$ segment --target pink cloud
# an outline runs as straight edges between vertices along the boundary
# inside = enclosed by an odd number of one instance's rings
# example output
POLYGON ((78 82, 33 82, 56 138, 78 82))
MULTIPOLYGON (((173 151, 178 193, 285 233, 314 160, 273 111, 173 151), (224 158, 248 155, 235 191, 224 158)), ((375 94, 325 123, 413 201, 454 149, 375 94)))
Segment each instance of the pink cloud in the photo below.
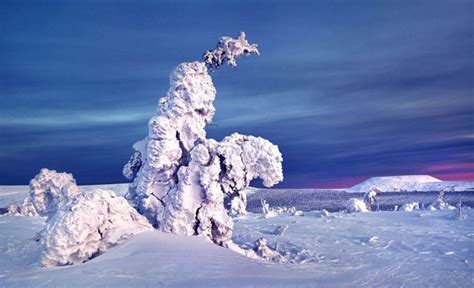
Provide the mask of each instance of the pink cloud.
POLYGON ((474 172, 474 163, 447 163, 443 164, 437 164, 427 167, 422 171, 427 172, 446 172, 450 171, 455 172, 453 171, 461 172, 459 171, 468 172, 474 172))

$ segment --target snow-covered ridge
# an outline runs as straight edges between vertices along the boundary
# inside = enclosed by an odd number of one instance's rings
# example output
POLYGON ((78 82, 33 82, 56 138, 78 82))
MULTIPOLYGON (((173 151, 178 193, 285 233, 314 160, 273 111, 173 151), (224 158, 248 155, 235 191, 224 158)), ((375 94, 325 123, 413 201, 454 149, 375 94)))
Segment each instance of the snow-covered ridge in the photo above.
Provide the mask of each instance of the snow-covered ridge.
POLYGON ((403 176, 395 176, 373 177, 366 180, 346 190, 346 192, 367 192, 371 190, 376 189, 381 192, 426 191, 438 191, 442 190, 447 191, 459 191, 474 190, 474 181, 468 181, 464 182, 458 181, 444 181, 428 175, 405 175, 403 176))

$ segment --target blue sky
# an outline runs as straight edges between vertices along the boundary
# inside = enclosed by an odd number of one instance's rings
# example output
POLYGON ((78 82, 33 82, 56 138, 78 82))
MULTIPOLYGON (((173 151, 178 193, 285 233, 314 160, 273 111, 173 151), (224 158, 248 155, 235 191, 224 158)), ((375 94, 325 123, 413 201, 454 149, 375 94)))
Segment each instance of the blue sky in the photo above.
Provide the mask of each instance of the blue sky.
POLYGON ((167 92, 170 70, 180 62, 199 60, 204 51, 213 48, 220 35, 238 36, 239 31, 245 31, 250 41, 259 44, 261 56, 241 60, 236 70, 224 68, 212 75, 218 92, 214 125, 208 127, 208 137, 219 140, 233 132, 262 136, 279 145, 284 157, 285 180, 279 187, 345 187, 371 176, 410 174, 429 174, 450 180, 474 180, 474 86, 473 1, 153 1, 114 2, 110 1, 1 1, 0 9, 0 184, 26 184, 42 167, 71 172, 80 184, 123 182, 122 167, 132 151, 131 145, 146 134, 148 120, 155 112, 157 100, 167 92))

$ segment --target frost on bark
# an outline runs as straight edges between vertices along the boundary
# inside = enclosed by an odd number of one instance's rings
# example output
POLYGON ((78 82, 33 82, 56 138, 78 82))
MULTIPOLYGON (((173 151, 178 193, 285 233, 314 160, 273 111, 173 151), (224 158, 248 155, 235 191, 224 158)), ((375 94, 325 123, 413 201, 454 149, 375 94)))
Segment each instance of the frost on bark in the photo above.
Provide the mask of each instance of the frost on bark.
POLYGON ((133 178, 126 196, 141 214, 145 215, 154 226, 165 232, 188 235, 203 235, 221 246, 232 237, 232 220, 229 215, 245 215, 246 196, 243 191, 253 178, 261 178, 265 186, 269 187, 283 180, 282 167, 282 157, 277 146, 262 138, 242 135, 235 133, 220 142, 206 138, 205 126, 212 121, 215 111, 213 104, 217 93, 209 73, 227 62, 232 67, 236 66, 236 58, 248 54, 259 54, 255 44, 249 44, 245 38, 245 34, 241 33, 238 39, 227 37, 221 38, 216 49, 204 53, 204 62, 181 63, 170 74, 170 87, 166 95, 159 100, 158 114, 150 119, 148 136, 134 145, 134 153, 124 168, 124 176, 133 178))
POLYGON ((41 264, 46 267, 53 266, 79 264, 105 252, 108 248, 122 242, 133 235, 146 231, 152 230, 152 226, 148 222, 146 218, 141 215, 122 197, 117 196, 111 191, 97 189, 97 190, 81 194, 64 209, 60 210, 48 220, 46 228, 39 233, 41 242, 44 248, 41 258, 41 264))
POLYGON ((56 213, 59 209, 67 204, 76 196, 80 193, 80 189, 76 184, 76 182, 72 175, 68 173, 59 173, 54 170, 43 168, 30 182, 30 189, 29 194, 21 205, 13 205, 9 207, 9 214, 31 216, 46 216, 49 218, 56 213))

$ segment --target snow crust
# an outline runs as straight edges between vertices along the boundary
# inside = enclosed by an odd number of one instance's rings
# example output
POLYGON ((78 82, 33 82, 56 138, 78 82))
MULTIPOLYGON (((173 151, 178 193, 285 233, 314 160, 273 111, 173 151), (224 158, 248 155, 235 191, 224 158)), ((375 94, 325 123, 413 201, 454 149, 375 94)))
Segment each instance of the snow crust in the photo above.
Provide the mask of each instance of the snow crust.
POLYGON ((463 182, 449 181, 443 181, 428 175, 407 175, 405 176, 395 176, 373 177, 368 179, 346 190, 348 192, 367 192, 371 190, 376 189, 382 192, 392 192, 415 191, 438 191, 442 190, 449 191, 465 191, 474 188, 474 182, 470 181, 463 182))
POLYGON ((123 171, 124 176, 133 181, 126 196, 137 210, 149 219, 153 226, 163 231, 185 235, 202 235, 220 245, 231 239, 232 233, 232 220, 229 215, 246 215, 246 189, 253 178, 262 178, 265 186, 269 187, 283 180, 282 165, 282 156, 277 146, 260 137, 248 136, 235 133, 219 142, 206 138, 205 126, 211 122, 215 112, 213 104, 217 93, 208 71, 217 69, 226 62, 232 67, 236 66, 235 59, 244 54, 259 54, 255 44, 249 44, 245 37, 245 33, 241 33, 238 39, 227 37, 221 38, 215 50, 207 51, 204 55, 205 62, 182 63, 173 70, 170 76, 170 87, 166 95, 159 100, 158 114, 150 119, 148 136, 133 145, 134 151, 123 171))
POLYGON ((14 215, 52 217, 59 209, 65 206, 80 193, 80 189, 76 184, 76 182, 72 175, 68 173, 59 173, 56 171, 43 168, 30 182, 28 195, 20 205, 12 204, 8 209, 9 214, 14 215))
POLYGON ((138 233, 153 230, 151 226, 146 219, 130 206, 126 199, 116 196, 113 191, 99 189, 81 194, 65 209, 59 211, 47 221, 47 227, 40 233, 40 241, 44 247, 41 259, 41 264, 47 267, 82 263, 97 255, 101 254, 111 247, 138 233))

